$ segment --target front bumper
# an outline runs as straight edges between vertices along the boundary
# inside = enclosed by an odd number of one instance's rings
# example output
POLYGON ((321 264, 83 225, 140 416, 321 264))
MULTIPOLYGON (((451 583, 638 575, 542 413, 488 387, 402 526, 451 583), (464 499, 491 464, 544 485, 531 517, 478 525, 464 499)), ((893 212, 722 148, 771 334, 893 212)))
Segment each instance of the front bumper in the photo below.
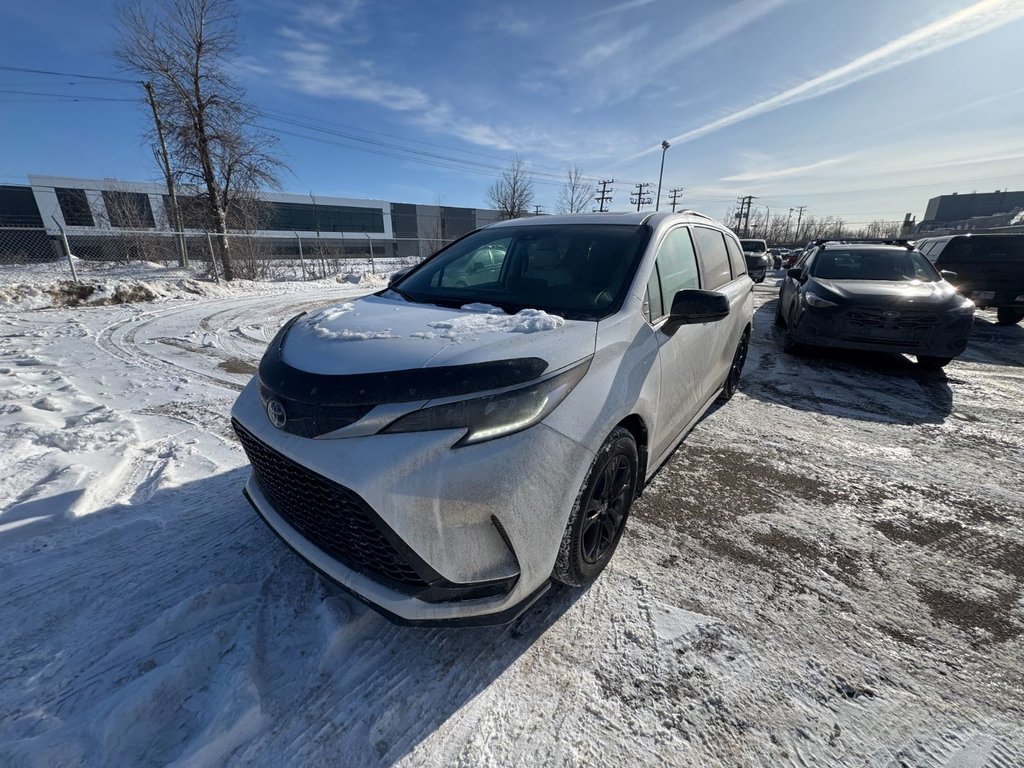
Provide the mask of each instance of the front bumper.
POLYGON ((396 622, 414 624, 494 624, 512 620, 546 590, 570 509, 594 454, 543 423, 513 436, 451 450, 460 433, 453 431, 364 436, 339 439, 311 439, 283 432, 270 425, 253 382, 242 392, 231 413, 255 469, 246 486, 246 496, 271 529, 320 572, 396 622), (343 515, 362 514, 368 519, 353 527, 343 515), (352 547, 372 548, 372 556, 362 557, 352 547))
POLYGON ((805 306, 790 331, 795 341, 806 345, 867 351, 890 352, 939 357, 955 357, 966 349, 973 324, 973 316, 953 315, 947 312, 898 312, 899 317, 885 317, 883 310, 836 307, 821 309, 805 306))

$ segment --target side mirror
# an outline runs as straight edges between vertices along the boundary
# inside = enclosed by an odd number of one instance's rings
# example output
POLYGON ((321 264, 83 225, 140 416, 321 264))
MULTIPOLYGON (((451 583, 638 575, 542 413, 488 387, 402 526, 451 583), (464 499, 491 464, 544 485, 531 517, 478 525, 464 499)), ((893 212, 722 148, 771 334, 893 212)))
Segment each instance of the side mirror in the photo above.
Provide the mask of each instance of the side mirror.
POLYGON ((388 280, 388 287, 390 287, 397 282, 402 278, 413 268, 409 267, 397 271, 391 274, 388 280))
POLYGON ((803 276, 803 268, 791 268, 787 270, 787 277, 792 278, 797 280, 801 280, 803 276))
POLYGON ((940 270, 940 276, 946 280, 950 280, 957 277, 958 273, 953 271, 945 270, 940 270))
POLYGON ((676 293, 673 300, 669 320, 674 324, 694 324, 712 322, 726 318, 730 312, 730 304, 727 296, 719 292, 691 289, 685 289, 676 293))

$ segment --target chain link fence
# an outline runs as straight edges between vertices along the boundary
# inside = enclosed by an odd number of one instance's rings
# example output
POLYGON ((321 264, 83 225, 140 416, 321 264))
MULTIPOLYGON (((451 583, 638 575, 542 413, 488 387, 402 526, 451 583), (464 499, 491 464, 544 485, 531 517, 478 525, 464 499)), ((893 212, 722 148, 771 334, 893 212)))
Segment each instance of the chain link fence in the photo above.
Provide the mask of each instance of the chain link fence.
POLYGON ((182 233, 148 230, 108 230, 86 233, 70 230, 65 233, 40 228, 0 227, 0 284, 20 281, 34 275, 75 280, 91 277, 128 275, 142 279, 169 276, 216 280, 224 279, 228 267, 233 278, 262 281, 311 280, 366 271, 384 275, 419 262, 450 241, 426 238, 314 237, 280 233, 230 233, 225 239, 215 233, 189 231, 182 233))

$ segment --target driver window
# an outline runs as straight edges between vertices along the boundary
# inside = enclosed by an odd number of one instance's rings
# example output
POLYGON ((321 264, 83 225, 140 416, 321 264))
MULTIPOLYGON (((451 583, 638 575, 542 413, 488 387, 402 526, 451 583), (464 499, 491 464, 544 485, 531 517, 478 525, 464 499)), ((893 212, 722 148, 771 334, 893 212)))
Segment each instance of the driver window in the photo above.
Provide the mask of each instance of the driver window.
POLYGON ((678 291, 686 289, 696 289, 700 287, 699 275, 696 256, 689 229, 684 226, 670 231, 661 245, 656 262, 660 279, 663 310, 666 314, 670 313, 674 297, 678 291))

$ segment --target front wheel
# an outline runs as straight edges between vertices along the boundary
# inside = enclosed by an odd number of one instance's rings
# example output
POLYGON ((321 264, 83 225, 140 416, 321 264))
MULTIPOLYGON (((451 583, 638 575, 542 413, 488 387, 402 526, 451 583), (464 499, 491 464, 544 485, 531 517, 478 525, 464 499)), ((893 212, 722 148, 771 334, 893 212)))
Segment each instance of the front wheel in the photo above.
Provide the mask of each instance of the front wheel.
POLYGON ((638 472, 638 455, 636 443, 631 433, 622 427, 616 427, 598 451, 576 500, 569 518, 552 575, 556 581, 569 586, 583 586, 593 581, 610 561, 623 532, 636 491, 638 472))
POLYGON ((938 370, 946 366, 952 361, 953 357, 942 357, 917 355, 918 365, 922 368, 928 370, 938 370))
POLYGON ((1012 307, 997 307, 997 324, 1002 325, 1013 325, 1019 323, 1024 317, 1024 309, 1019 309, 1012 307))
POLYGON ((744 331, 736 349, 732 363, 726 380, 719 398, 721 402, 726 402, 734 395, 737 390, 742 371, 747 355, 749 343, 749 331, 744 331))

